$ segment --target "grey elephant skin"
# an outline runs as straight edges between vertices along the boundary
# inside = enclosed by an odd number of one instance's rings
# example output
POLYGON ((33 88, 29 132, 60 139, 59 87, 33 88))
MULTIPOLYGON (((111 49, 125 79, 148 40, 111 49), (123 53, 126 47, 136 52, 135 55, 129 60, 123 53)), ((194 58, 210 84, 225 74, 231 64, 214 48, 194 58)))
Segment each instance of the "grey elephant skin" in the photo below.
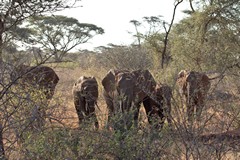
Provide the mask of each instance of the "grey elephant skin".
MULTIPOLYGON (((147 70, 136 70, 132 71, 124 70, 110 70, 102 80, 103 89, 104 87, 103 94, 109 111, 108 120, 110 124, 112 116, 117 113, 121 113, 127 117, 122 117, 128 129, 132 126, 133 120, 136 127, 137 126, 138 120, 139 111, 141 103, 143 103, 145 109, 148 116, 148 120, 150 124, 152 124, 152 120, 155 116, 154 117, 153 101, 157 100, 155 93, 156 83, 151 73, 147 70)), ((158 103, 154 103, 154 107, 160 108, 162 107, 160 102, 158 103)), ((162 117, 159 111, 157 118, 162 117)))
POLYGON ((209 77, 206 74, 194 71, 191 71, 181 70, 178 75, 177 82, 179 86, 181 95, 185 98, 185 104, 186 102, 188 121, 192 122, 191 121, 194 119, 194 115, 196 115, 196 117, 199 121, 202 111, 203 107, 204 107, 207 96, 207 94, 209 90, 211 85, 209 77))
POLYGON ((55 89, 56 86, 59 81, 59 78, 55 71, 51 68, 47 66, 34 66, 20 65, 15 71, 14 73, 16 74, 10 76, 13 81, 18 81, 21 85, 25 87, 26 86, 34 87, 36 89, 42 90, 47 100, 48 99, 52 99, 53 95, 54 95, 55 89))
POLYGON ((97 105, 97 100, 99 95, 98 90, 98 84, 95 77, 88 77, 82 76, 74 83, 72 91, 73 92, 74 102, 75 107, 78 117, 79 121, 79 125, 81 124, 83 120, 93 120, 97 129, 99 128, 99 124, 97 118, 95 110, 95 108, 97 105))

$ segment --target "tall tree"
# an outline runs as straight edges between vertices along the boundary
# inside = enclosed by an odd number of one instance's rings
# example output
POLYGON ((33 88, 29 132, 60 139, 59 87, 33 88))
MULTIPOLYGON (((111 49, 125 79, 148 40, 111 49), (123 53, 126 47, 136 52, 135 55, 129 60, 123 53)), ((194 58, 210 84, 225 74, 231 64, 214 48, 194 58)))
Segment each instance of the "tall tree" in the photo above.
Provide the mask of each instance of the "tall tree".
POLYGON ((52 13, 53 12, 62 10, 66 8, 73 7, 76 3, 77 0, 43 0, 45 1, 39 0, 32 1, 26 0, 3 0, 2 2, 1 0, 0 11, 0 59, 2 62, 2 50, 5 45, 6 41, 6 38, 10 36, 7 35, 11 34, 11 29, 19 25, 22 21, 31 16, 36 15, 40 15, 44 13, 50 12, 52 13))
POLYGON ((35 42, 43 48, 49 51, 54 55, 55 59, 55 61, 59 61, 72 49, 80 44, 86 43, 88 41, 96 35, 105 33, 104 32, 104 30, 100 27, 97 26, 93 24, 81 23, 76 19, 58 15, 56 16, 42 16, 32 17, 29 21, 29 26, 32 30, 32 40, 35 44, 35 42))
POLYGON ((141 38, 143 38, 145 43, 148 43, 155 51, 157 55, 157 60, 159 64, 158 66, 160 66, 157 68, 164 68, 164 63, 168 63, 170 56, 168 53, 167 49, 168 47, 169 35, 171 31, 174 21, 177 7, 184 1, 182 0, 176 0, 174 6, 171 22, 169 24, 165 21, 161 19, 161 16, 157 16, 143 17, 143 22, 147 23, 148 27, 148 31, 144 33, 140 33, 138 27, 144 24, 134 20, 129 21, 135 26, 136 34, 137 35, 133 35, 138 38, 138 43, 140 43, 141 38), (163 32, 164 30, 164 34, 163 32))
MULTIPOLYGON (((200 70, 206 70, 206 68, 216 70, 224 70, 231 67, 240 65, 239 53, 240 39, 239 29, 240 31, 240 2, 236 0, 232 0, 228 1, 224 0, 212 1, 199 0, 199 5, 202 8, 195 7, 194 12, 190 14, 190 16, 182 21, 174 27, 174 31, 172 35, 175 39, 172 39, 172 51, 175 55, 175 58, 183 65, 189 65, 185 67, 194 68, 200 70)), ((192 1, 196 3, 198 1, 192 1)))

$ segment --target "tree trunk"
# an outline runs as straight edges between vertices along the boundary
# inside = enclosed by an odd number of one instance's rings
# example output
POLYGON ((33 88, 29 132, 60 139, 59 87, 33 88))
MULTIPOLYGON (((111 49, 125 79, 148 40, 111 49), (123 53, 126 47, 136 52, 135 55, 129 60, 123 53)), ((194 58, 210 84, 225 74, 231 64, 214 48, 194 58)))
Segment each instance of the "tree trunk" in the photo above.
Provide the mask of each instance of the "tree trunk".
POLYGON ((4 27, 4 23, 1 17, 0 18, 0 62, 2 62, 3 58, 2 60, 2 56, 3 42, 3 37, 4 27))
POLYGON ((53 54, 55 62, 61 62, 62 59, 60 54, 59 51, 54 51, 54 56, 53 54))
POLYGON ((3 130, 1 122, 0 124, 0 159, 6 159, 5 156, 5 154, 3 142, 3 130))

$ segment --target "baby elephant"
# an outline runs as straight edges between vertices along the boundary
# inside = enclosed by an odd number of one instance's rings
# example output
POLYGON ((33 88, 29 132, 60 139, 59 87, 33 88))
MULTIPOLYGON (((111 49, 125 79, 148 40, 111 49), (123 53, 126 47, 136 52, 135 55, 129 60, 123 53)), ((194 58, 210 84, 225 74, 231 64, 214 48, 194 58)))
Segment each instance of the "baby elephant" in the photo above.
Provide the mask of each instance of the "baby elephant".
POLYGON ((95 105, 97 105, 98 93, 98 85, 96 80, 95 77, 89 77, 81 76, 75 83, 73 87, 73 91, 74 101, 75 106, 79 120, 79 124, 81 124, 83 120, 88 120, 93 119, 95 122, 95 126, 98 130, 99 126, 95 111, 95 105))
POLYGON ((171 87, 166 84, 162 84, 161 83, 157 84, 153 93, 155 93, 149 98, 147 99, 142 103, 147 104, 147 103, 150 105, 145 105, 150 107, 145 107, 147 113, 149 113, 149 123, 151 124, 154 117, 158 119, 155 119, 159 122, 155 124, 155 128, 161 129, 163 126, 165 119, 167 119, 169 126, 172 126, 171 111, 171 107, 172 91, 171 87))

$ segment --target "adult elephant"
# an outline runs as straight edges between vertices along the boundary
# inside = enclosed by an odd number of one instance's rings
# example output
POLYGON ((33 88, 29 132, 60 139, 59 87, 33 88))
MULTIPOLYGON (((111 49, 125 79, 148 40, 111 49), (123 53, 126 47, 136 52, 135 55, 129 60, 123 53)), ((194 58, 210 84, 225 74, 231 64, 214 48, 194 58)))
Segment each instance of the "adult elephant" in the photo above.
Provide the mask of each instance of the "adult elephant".
POLYGON ((84 119, 89 120, 92 118, 94 120, 96 129, 97 128, 99 128, 99 124, 97 120, 97 117, 95 111, 95 106, 97 106, 97 101, 99 93, 98 92, 98 84, 95 78, 96 77, 89 77, 81 76, 75 83, 73 86, 73 92, 74 102, 78 117, 79 121, 79 124, 81 124, 84 119))
MULTIPOLYGON (((123 118, 128 129, 132 126, 132 120, 134 120, 135 127, 137 126, 138 118, 139 111, 141 103, 143 102, 146 112, 148 116, 149 123, 152 123, 153 111, 152 113, 153 108, 150 100, 156 99, 154 95, 154 91, 156 86, 156 83, 151 73, 147 70, 137 70, 133 71, 121 70, 110 70, 107 74, 102 80, 102 84, 104 88, 103 94, 109 111, 108 121, 111 121, 112 115, 119 113, 124 113, 121 115, 126 115, 123 118)), ((162 103, 157 103, 160 105, 162 103)))
POLYGON ((58 85, 59 78, 58 76, 53 69, 47 66, 39 65, 40 66, 36 66, 18 65, 11 74, 10 76, 12 83, 12 84, 16 83, 16 89, 13 91, 16 91, 19 98, 20 99, 24 102, 21 106, 22 109, 18 110, 21 112, 22 116, 31 117, 29 120, 30 125, 32 129, 40 129, 45 125, 46 119, 46 118, 50 118, 51 123, 51 119, 47 112, 48 105, 54 94, 57 83, 58 85))
POLYGON ((194 117, 194 113, 199 121, 200 115, 201 117, 202 110, 204 106, 208 91, 209 91, 210 87, 211 86, 209 77, 206 74, 194 71, 191 71, 181 70, 178 75, 177 80, 177 82, 180 88, 180 91, 181 95, 185 97, 185 99, 187 110, 188 121, 192 121, 194 117))
POLYGON ((46 99, 51 100, 54 94, 55 88, 59 80, 59 78, 55 71, 51 68, 47 66, 41 66, 43 65, 35 66, 20 65, 15 71, 11 76, 12 81, 16 81, 17 82, 25 88, 28 87, 32 87, 37 90, 41 90, 43 93, 46 99))

